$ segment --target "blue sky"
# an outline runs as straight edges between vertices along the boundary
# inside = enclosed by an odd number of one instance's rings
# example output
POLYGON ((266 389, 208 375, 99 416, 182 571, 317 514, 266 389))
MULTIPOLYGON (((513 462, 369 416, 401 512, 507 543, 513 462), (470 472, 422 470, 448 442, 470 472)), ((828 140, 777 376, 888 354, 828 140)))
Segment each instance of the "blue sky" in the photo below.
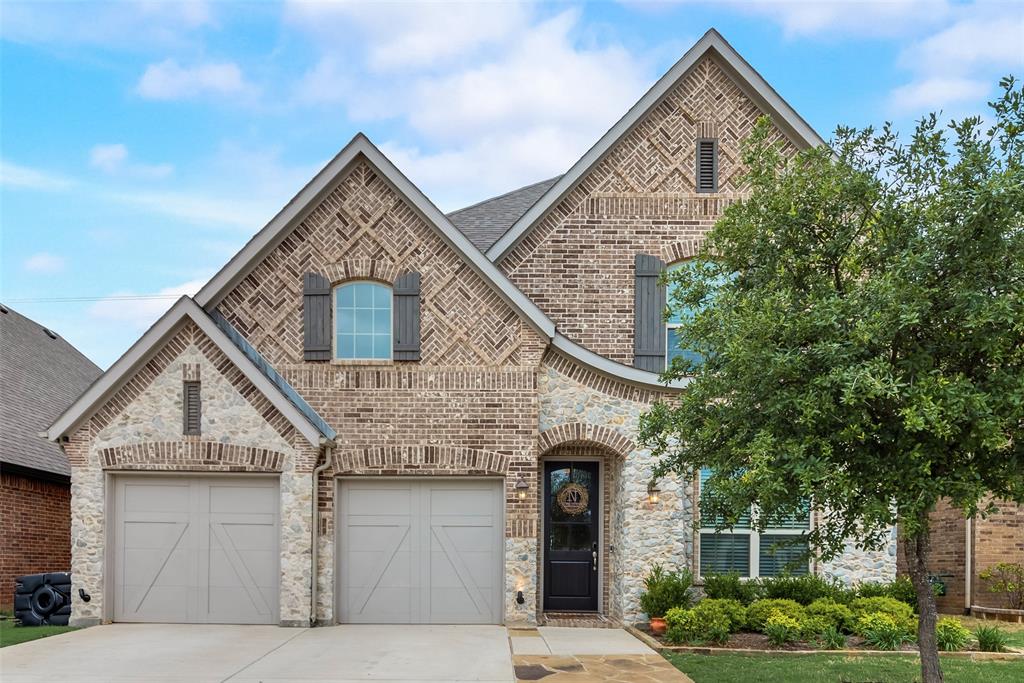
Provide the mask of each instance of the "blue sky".
POLYGON ((983 112, 1001 74, 1024 76, 1024 3, 892 0, 888 2, 698 1, 670 2, 479 4, 251 2, 0 3, 0 300, 62 334, 104 368, 114 361, 180 294, 192 294, 358 131, 364 131, 441 209, 448 210, 563 172, 708 28, 714 26, 826 139, 838 123, 861 126, 892 120, 905 132, 922 113, 939 109, 952 116, 983 112))

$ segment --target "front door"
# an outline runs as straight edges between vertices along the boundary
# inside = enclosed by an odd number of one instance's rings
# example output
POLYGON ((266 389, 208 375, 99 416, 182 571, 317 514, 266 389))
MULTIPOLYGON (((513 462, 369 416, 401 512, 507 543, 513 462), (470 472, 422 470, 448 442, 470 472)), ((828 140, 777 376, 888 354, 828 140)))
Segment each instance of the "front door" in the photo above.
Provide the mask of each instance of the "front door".
POLYGON ((544 552, 545 564, 544 587, 544 610, 596 611, 598 607, 598 589, 599 527, 598 500, 600 495, 599 466, 598 462, 548 461, 544 463, 544 499, 545 529, 544 552))

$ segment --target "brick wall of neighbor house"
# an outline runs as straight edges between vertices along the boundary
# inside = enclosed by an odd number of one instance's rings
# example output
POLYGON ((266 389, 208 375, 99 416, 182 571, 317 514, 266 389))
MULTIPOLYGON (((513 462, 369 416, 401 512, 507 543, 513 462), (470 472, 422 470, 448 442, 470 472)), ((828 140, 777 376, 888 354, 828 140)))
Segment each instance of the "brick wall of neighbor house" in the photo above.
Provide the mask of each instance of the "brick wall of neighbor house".
POLYGON ((555 322, 560 332, 597 353, 629 366, 633 359, 634 255, 641 252, 658 256, 670 264, 692 255, 696 246, 728 204, 740 195, 740 143, 762 113, 711 58, 706 57, 596 166, 498 265, 555 322), (719 138, 719 193, 695 193, 696 140, 701 137, 719 138))
MULTIPOLYGON (((966 545, 966 521, 961 511, 951 506, 943 499, 937 505, 930 517, 931 529, 931 549, 930 566, 932 574, 942 577, 947 586, 946 595, 936 597, 936 606, 941 613, 962 614, 965 606, 965 577, 967 556, 966 545)), ((902 575, 907 574, 907 562, 901 547, 898 557, 898 572, 902 575)))
POLYGON ((16 578, 23 575, 46 572, 68 571, 71 564, 70 523, 70 489, 68 485, 2 472, 0 476, 0 576, 0 610, 12 609, 16 578))
MULTIPOLYGON (((974 555, 973 560, 975 575, 1001 562, 1024 564, 1024 506, 1005 502, 996 502, 999 511, 983 519, 976 519, 974 523, 974 555)), ((988 607, 1004 608, 1009 607, 1002 594, 994 594, 988 591, 988 583, 976 577, 973 589, 973 604, 988 607)))
POLYGON ((334 477, 338 475, 478 475, 506 477, 506 618, 510 621, 535 620, 537 505, 533 496, 519 502, 513 487, 520 474, 536 489, 537 368, 547 342, 495 293, 371 166, 360 158, 318 207, 219 304, 218 308, 338 433, 332 468, 321 479, 318 528, 320 532, 319 620, 329 623, 333 619, 334 589, 334 477), (335 284, 350 279, 376 279, 389 283, 409 269, 421 273, 421 361, 408 362, 339 363, 302 361, 302 279, 305 272, 320 272, 335 284), (524 590, 526 606, 514 604, 517 589, 524 590))
POLYGON ((109 605, 104 605, 104 527, 105 473, 123 471, 233 472, 279 473, 281 490, 281 540, 280 623, 290 625, 308 624, 310 608, 309 561, 312 534, 311 473, 319 448, 308 443, 196 325, 188 321, 176 332, 134 376, 71 436, 64 448, 72 468, 72 549, 73 593, 82 587, 93 597, 89 603, 73 602, 72 624, 91 625, 109 616, 109 605), (182 384, 184 379, 200 379, 203 403, 201 435, 182 436, 182 384))

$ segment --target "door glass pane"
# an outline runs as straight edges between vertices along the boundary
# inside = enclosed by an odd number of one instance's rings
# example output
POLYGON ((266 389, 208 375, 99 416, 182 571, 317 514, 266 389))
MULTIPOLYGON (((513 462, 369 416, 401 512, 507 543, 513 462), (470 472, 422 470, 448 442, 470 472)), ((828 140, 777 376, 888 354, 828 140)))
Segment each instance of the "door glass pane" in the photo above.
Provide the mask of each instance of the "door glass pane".
POLYGON ((560 524, 556 523, 551 525, 549 550, 556 551, 591 551, 594 540, 591 536, 591 526, 581 524, 560 524))
POLYGON ((570 522, 590 525, 595 505, 595 496, 592 473, 588 470, 567 467, 551 470, 549 475, 550 481, 550 495, 549 508, 552 522, 570 522), (575 509, 585 500, 587 506, 582 509, 575 509), (564 490, 572 484, 578 485, 572 487, 563 494, 564 490), (582 500, 578 486, 584 490, 582 500))

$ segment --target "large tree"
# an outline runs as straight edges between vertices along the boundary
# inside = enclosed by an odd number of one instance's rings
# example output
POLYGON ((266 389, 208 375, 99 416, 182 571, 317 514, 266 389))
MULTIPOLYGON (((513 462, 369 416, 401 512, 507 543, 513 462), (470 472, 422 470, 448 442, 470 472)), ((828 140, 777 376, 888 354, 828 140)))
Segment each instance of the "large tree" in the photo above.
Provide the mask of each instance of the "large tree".
POLYGON ((801 512, 810 499, 820 514, 809 534, 810 546, 823 558, 835 557, 849 538, 865 549, 880 548, 895 524, 917 594, 922 674, 927 683, 942 681, 935 639, 936 606, 929 582, 929 514, 941 498, 970 515, 985 513, 987 496, 1024 502, 1024 94, 1012 78, 1006 78, 988 122, 972 117, 943 127, 934 114, 921 120, 906 144, 887 125, 879 130, 838 128, 833 145, 786 156, 768 120, 761 120, 744 146, 748 195, 727 209, 691 266, 670 272, 669 308, 682 316, 680 346, 692 352, 675 358, 664 376, 669 379, 693 378, 678 400, 655 405, 642 421, 641 438, 658 456, 657 477, 672 471, 689 477, 697 468, 712 468, 701 500, 701 514, 726 528, 755 505, 758 525, 801 512))

